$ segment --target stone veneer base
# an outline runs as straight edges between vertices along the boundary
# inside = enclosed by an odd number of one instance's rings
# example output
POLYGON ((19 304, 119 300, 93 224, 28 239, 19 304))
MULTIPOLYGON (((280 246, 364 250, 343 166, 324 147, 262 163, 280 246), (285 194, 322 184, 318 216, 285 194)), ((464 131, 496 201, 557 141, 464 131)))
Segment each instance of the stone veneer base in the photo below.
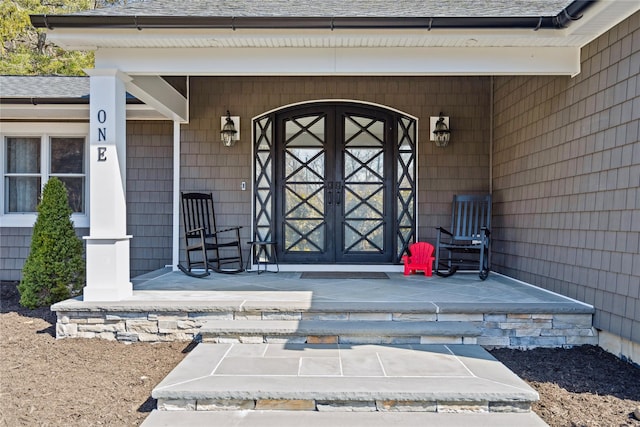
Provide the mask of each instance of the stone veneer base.
MULTIPOLYGON (((568 347, 587 344, 598 345, 597 331, 592 326, 592 309, 583 305, 552 305, 546 307, 542 304, 501 304, 497 305, 457 304, 435 306, 430 304, 418 306, 389 304, 353 303, 351 307, 347 304, 301 309, 285 303, 279 308, 268 302, 262 309, 255 304, 250 307, 235 306, 231 304, 211 305, 193 304, 181 308, 179 303, 162 305, 138 303, 130 306, 120 303, 84 303, 78 300, 70 300, 51 307, 57 313, 56 338, 95 338, 130 342, 201 341, 199 330, 209 320, 222 321, 269 320, 324 320, 328 323, 334 320, 368 321, 375 320, 397 322, 427 321, 440 322, 466 322, 480 329, 480 334, 468 337, 459 337, 451 343, 462 342, 481 345, 488 348, 503 347, 525 349, 540 347, 568 347)), ((423 337, 421 342, 447 342, 436 338, 423 337)), ((267 338, 257 339, 262 342, 267 338)))

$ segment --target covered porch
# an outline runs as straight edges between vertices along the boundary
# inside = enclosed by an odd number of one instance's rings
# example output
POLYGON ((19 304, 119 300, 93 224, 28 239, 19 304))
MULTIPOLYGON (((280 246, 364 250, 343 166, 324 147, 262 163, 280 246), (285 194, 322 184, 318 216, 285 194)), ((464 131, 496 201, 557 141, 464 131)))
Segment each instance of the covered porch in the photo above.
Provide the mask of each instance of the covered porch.
MULTIPOLYGON (((507 8, 471 10, 478 18, 469 19, 468 10, 435 3, 398 9, 374 8, 358 19, 361 4, 325 3, 321 12, 306 4, 281 10, 276 3, 265 3, 259 11, 240 1, 232 11, 212 2, 204 9, 185 7, 178 12, 165 3, 157 2, 158 15, 133 5, 68 16, 33 15, 33 25, 47 30, 48 38, 65 49, 95 49, 95 69, 90 71, 89 145, 90 225, 87 241, 87 284, 83 297, 88 301, 128 300, 133 294, 129 271, 139 272, 151 264, 176 266, 180 260, 179 191, 211 190, 223 209, 221 223, 244 226, 243 240, 274 239, 282 242, 283 214, 279 212, 282 181, 257 166, 264 156, 271 166, 286 159, 266 155, 266 151, 281 147, 276 130, 270 139, 260 142, 256 136, 278 126, 255 126, 259 118, 285 107, 330 99, 379 105, 417 119, 412 131, 412 161, 403 165, 408 178, 396 173, 397 182, 409 181, 406 215, 383 217, 381 223, 402 218, 411 225, 404 240, 433 240, 433 228, 447 212, 451 194, 497 193, 496 203, 503 203, 500 165, 494 157, 499 141, 500 109, 494 114, 500 82, 494 76, 577 76, 581 71, 581 47, 638 9, 626 3, 564 2, 519 12, 517 17, 507 8), (125 103, 128 92, 169 120, 159 139, 141 131, 139 135, 127 134, 125 103), (429 121, 440 112, 450 115, 456 142, 447 150, 431 147, 429 121), (216 144, 225 110, 243 119, 237 124, 243 140, 232 147, 216 144), (160 166, 149 165, 141 147, 150 140, 162 140, 163 153, 155 147, 147 149, 160 166), (268 236, 259 234, 264 222, 282 224, 268 236), (565 18, 584 14, 584 18, 574 24, 565 18), (435 20, 430 16, 454 16, 454 20, 435 20), (160 212, 156 220, 151 231, 149 216, 160 212), (157 255, 158 245, 171 251, 157 255), (273 17, 266 10, 279 10, 273 17)), ((327 160, 325 181, 344 187, 344 173, 327 160)), ((509 228, 509 209, 499 215, 498 227, 509 228)), ((503 259, 515 253, 507 250, 496 259, 503 272, 509 272, 503 259)), ((340 134, 340 126, 327 126, 327 134, 340 134)), ((317 194, 330 199, 330 186, 317 194)), ((402 246, 393 255, 402 255, 402 246)))

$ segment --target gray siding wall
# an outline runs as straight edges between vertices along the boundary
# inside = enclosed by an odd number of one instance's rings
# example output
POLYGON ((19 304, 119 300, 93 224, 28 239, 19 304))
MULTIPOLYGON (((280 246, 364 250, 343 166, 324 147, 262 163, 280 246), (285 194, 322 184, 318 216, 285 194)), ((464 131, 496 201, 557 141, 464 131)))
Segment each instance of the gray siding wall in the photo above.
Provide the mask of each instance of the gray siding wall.
POLYGON ((244 225, 242 239, 248 239, 251 225, 251 164, 251 118, 293 103, 332 99, 343 99, 375 103, 399 110, 419 118, 418 139, 419 239, 434 242, 436 225, 448 225, 452 195, 456 193, 489 192, 489 173, 490 79, 486 77, 193 77, 190 81, 191 103, 191 123, 182 127, 181 163, 182 167, 181 189, 185 191, 203 190, 212 191, 217 203, 219 226, 244 225), (438 115, 441 111, 450 117, 452 133, 450 146, 437 149, 429 139, 429 117, 438 115), (219 142, 220 118, 228 111, 241 117, 241 139, 231 148, 225 147, 219 142), (241 191, 241 181, 247 181, 247 191, 241 191))
POLYGON ((493 172, 494 222, 493 264, 495 269, 509 275, 594 305, 597 309, 594 326, 640 343, 640 145, 638 136, 640 123, 640 14, 637 13, 582 49, 582 71, 577 77, 499 77, 495 79, 493 172))
POLYGON ((127 225, 128 233, 133 235, 130 245, 130 273, 132 277, 170 265, 172 260, 172 205, 173 183, 173 122, 128 122, 127 127, 127 225))
POLYGON ((2 228, 0 231, 0 280, 16 281, 21 279, 21 273, 26 257, 28 256, 32 232, 32 228, 2 228))
MULTIPOLYGON (((7 281, 17 281, 21 280, 24 263, 29 254, 33 229, 20 227, 5 227, 0 229, 0 280, 7 281)), ((76 228, 76 234, 81 237, 89 234, 89 228, 76 228)))

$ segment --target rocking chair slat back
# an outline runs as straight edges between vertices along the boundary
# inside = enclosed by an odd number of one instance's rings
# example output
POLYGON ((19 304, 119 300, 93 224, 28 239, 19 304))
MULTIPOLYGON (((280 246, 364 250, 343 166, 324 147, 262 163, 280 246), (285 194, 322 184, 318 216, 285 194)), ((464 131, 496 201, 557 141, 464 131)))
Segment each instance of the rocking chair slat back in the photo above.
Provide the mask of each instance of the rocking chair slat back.
POLYGON ((190 193, 182 197, 183 218, 186 230, 190 234, 194 233, 194 230, 201 228, 205 230, 205 236, 210 236, 212 230, 215 230, 215 223, 212 200, 210 194, 194 193, 190 193))
POLYGON ((461 267, 467 267, 478 268, 480 277, 483 281, 487 278, 490 270, 491 195, 455 195, 452 203, 451 225, 449 230, 442 227, 437 228, 438 232, 435 253, 436 273, 441 276, 449 276, 453 274, 461 267), (473 259, 475 254, 479 255, 477 262, 473 259))
POLYGON ((453 229, 454 239, 467 240, 475 240, 480 236, 483 227, 490 229, 491 207, 491 199, 489 195, 475 196, 477 195, 455 195, 452 207, 452 218, 451 222, 453 229))

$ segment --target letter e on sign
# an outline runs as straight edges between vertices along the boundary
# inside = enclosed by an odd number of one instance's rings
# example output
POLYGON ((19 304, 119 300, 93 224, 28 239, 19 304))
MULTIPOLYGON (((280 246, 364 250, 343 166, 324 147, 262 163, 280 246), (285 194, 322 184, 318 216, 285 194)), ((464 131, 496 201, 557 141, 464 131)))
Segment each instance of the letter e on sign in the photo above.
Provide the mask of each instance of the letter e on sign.
POLYGON ((107 160, 106 153, 107 147, 99 147, 97 148, 98 152, 98 156, 97 161, 99 162, 103 162, 107 160))

